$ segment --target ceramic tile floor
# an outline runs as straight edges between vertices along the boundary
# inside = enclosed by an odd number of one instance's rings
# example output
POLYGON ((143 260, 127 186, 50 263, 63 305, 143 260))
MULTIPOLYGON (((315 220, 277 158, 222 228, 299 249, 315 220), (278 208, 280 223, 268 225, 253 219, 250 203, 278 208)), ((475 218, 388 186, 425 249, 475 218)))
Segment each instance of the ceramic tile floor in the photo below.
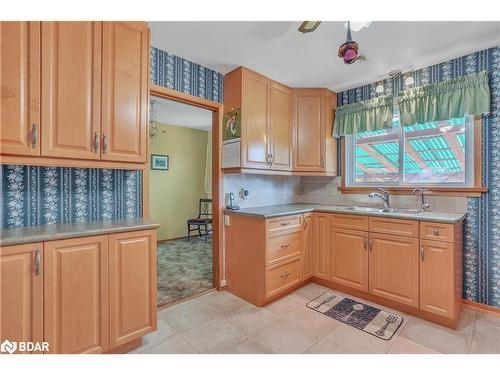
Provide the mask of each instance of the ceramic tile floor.
POLYGON ((363 354, 376 353, 405 354, 450 353, 500 353, 500 318, 483 314, 467 309, 463 309, 459 326, 456 331, 449 329, 400 313, 405 319, 401 327, 390 341, 385 341, 315 312, 305 306, 308 301, 329 290, 316 284, 310 284, 263 308, 257 308, 250 304, 227 292, 211 292, 158 312, 158 330, 144 337, 143 346, 131 352, 145 354, 220 353, 258 354, 277 353, 340 353, 344 354, 355 353, 363 354))

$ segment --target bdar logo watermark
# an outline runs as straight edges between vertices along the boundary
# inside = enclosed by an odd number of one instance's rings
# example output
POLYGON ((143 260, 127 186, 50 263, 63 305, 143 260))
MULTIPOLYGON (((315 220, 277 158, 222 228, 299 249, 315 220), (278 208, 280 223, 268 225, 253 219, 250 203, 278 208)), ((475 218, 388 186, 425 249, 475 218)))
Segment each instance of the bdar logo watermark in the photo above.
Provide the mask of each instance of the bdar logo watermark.
POLYGON ((5 340, 0 345, 0 352, 12 354, 17 351, 21 353, 32 352, 49 352, 49 343, 45 342, 16 342, 5 340))

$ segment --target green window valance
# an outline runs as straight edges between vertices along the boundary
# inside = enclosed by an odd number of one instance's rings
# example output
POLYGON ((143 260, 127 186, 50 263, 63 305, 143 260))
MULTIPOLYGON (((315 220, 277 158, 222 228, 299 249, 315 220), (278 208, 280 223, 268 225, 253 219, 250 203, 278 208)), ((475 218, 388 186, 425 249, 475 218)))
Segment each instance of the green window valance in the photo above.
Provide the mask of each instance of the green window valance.
POLYGON ((392 127, 393 109, 393 96, 382 96, 366 101, 339 106, 336 111, 335 117, 335 121, 333 129, 333 136, 337 138, 343 136, 368 131, 383 129, 392 127))
POLYGON ((401 124, 405 126, 429 122, 446 120, 452 118, 459 118, 468 115, 478 115, 490 113, 490 91, 488 83, 488 74, 486 70, 479 73, 460 77, 439 83, 422 86, 406 90, 400 93, 399 98, 399 105, 401 124))

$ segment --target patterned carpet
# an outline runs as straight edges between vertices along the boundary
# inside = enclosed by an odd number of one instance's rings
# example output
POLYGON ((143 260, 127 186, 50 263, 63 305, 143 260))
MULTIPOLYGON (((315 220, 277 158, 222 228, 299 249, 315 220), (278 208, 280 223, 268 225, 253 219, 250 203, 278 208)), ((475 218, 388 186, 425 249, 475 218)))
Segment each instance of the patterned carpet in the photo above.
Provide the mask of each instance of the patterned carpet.
POLYGON ((158 286, 157 301, 158 306, 168 304, 202 292, 212 288, 212 243, 210 238, 206 244, 203 239, 192 237, 190 241, 183 239, 168 241, 158 244, 157 253, 157 259, 158 263, 157 270, 157 282, 158 286))

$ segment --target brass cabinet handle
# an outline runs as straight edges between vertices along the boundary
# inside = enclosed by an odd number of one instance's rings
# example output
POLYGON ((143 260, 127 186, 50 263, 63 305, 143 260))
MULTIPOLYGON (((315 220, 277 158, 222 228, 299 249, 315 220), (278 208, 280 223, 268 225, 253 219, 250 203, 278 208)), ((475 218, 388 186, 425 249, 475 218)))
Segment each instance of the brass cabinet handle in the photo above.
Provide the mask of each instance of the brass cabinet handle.
POLYGON ((363 242, 364 246, 364 249, 366 252, 367 248, 367 238, 365 235, 363 242))
POLYGON ((38 143, 38 125, 36 124, 32 124, 31 136, 32 144, 32 148, 36 148, 38 143))
POLYGON ((94 137, 94 151, 96 154, 99 150, 99 133, 97 132, 95 132, 94 137))
POLYGON ((108 149, 108 139, 106 134, 104 132, 102 142, 102 149, 103 153, 106 153, 108 149))
POLYGON ((35 276, 39 276, 40 275, 40 271, 41 259, 40 250, 36 250, 35 253, 34 263, 35 267, 35 276))
POLYGON ((291 245, 289 243, 287 244, 280 245, 280 248, 285 249, 289 247, 291 245))
POLYGON ((373 242, 371 238, 369 240, 369 249, 371 253, 372 251, 372 246, 373 242))
POLYGON ((281 226, 285 226, 289 225, 289 222, 284 222, 280 223, 281 226))
POLYGON ((282 274, 279 276, 282 278, 288 277, 291 273, 289 272, 286 272, 282 274))
POLYGON ((433 235, 435 236, 439 236, 440 235, 440 231, 437 229, 433 229, 433 235))
POLYGON ((421 261, 423 262, 425 258, 425 254, 424 245, 421 245, 420 249, 420 253, 421 261))
POLYGON ((325 168, 325 160, 323 156, 321 158, 321 167, 324 168, 325 168))

